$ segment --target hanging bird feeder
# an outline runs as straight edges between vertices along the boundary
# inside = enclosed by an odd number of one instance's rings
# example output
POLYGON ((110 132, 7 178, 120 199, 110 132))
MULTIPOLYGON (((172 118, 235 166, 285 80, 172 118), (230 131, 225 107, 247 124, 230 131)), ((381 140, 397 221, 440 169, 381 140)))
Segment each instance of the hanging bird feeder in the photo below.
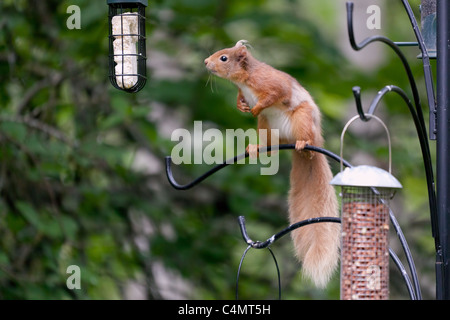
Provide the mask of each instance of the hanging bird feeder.
MULTIPOLYGON (((395 190, 403 187, 391 173, 391 150, 389 133, 383 122, 378 118, 372 115, 366 117, 377 119, 384 127, 388 135, 389 147, 389 172, 376 167, 364 165, 343 169, 341 164, 341 172, 334 177, 330 184, 341 187, 342 209, 341 226, 342 230, 341 245, 341 300, 386 300, 389 296, 389 244, 388 240, 389 228, 389 200, 394 197, 395 190)), ((351 122, 360 117, 356 115, 345 127, 341 137, 341 160, 342 158, 342 144, 345 131, 351 122)))
POLYGON ((146 82, 146 47, 145 24, 145 9, 148 4, 148 0, 139 0, 135 1, 125 0, 106 0, 109 7, 109 77, 112 84, 115 88, 129 92, 138 92, 143 88, 146 82))

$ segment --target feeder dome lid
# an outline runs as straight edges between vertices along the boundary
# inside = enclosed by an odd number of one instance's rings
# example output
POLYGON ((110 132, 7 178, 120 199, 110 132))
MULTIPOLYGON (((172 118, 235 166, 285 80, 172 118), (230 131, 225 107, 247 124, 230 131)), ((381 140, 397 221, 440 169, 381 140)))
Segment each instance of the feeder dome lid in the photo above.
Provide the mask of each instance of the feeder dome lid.
POLYGON ((342 186, 376 187, 381 188, 402 188, 402 186, 398 180, 388 172, 380 168, 372 166, 364 165, 359 166, 345 168, 342 172, 338 173, 330 182, 331 185, 342 186))

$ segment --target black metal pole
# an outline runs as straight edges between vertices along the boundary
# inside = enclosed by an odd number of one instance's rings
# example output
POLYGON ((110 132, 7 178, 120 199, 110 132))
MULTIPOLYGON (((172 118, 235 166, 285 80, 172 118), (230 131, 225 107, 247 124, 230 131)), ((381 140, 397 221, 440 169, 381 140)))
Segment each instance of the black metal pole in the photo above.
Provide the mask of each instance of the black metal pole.
POLYGON ((450 82, 449 76, 450 72, 450 5, 449 0, 438 0, 437 5, 437 200, 438 224, 440 239, 440 247, 437 251, 436 262, 436 297, 440 300, 450 300, 450 272, 449 268, 450 250, 450 174, 449 166, 450 158, 450 82))

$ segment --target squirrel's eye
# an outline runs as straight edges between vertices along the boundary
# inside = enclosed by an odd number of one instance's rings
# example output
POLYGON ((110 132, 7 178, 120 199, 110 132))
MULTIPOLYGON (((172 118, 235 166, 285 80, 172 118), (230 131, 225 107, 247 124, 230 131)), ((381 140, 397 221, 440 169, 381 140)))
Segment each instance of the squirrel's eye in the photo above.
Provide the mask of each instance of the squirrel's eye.
POLYGON ((221 61, 226 62, 228 60, 227 56, 221 56, 220 59, 221 61))

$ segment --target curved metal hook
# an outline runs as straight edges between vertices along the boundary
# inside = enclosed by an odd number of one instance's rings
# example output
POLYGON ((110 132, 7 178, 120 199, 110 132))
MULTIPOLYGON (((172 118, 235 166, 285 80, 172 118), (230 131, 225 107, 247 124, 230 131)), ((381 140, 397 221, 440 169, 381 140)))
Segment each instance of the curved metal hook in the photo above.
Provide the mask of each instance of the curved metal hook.
POLYGON ((363 109, 361 99, 361 88, 358 86, 356 86, 352 88, 352 90, 354 97, 357 110, 359 116, 362 121, 366 122, 370 120, 364 115, 366 114, 363 109))
MULTIPOLYGON (((166 170, 166 174, 169 182, 175 189, 180 190, 186 190, 191 188, 195 186, 216 172, 231 164, 235 163, 242 159, 246 158, 250 155, 248 153, 244 153, 239 155, 225 161, 225 162, 214 167, 202 175, 190 182, 186 184, 180 184, 174 179, 172 171, 172 159, 170 156, 166 156, 165 160, 166 170)), ((307 150, 321 153, 339 162, 340 162, 341 158, 339 156, 328 150, 314 146, 306 145, 304 149, 307 150)), ((257 150, 260 153, 270 152, 272 149, 277 150, 282 150, 295 149, 295 144, 282 144, 277 146, 261 147, 257 150)), ((345 166, 349 166, 350 165, 347 161, 343 160, 345 166)))
MULTIPOLYGON (((291 225, 279 232, 263 242, 257 241, 253 241, 248 235, 245 224, 245 216, 239 216, 238 220, 242 236, 244 240, 248 245, 241 258, 238 269, 236 284, 236 301, 238 298, 238 287, 241 268, 245 257, 247 253, 251 248, 258 249, 268 249, 271 254, 275 264, 277 272, 278 278, 279 294, 279 300, 281 300, 281 280, 280 273, 277 261, 273 252, 270 247, 271 244, 280 238, 292 231, 303 226, 310 224, 322 222, 329 222, 340 223, 342 219, 335 217, 321 217, 308 219, 291 225)), ((401 273, 407 276, 406 271, 401 273)))
POLYGON ((293 224, 282 230, 263 242, 257 241, 253 241, 248 235, 245 224, 245 220, 244 216, 239 216, 238 221, 243 239, 247 244, 253 248, 257 249, 261 249, 269 247, 274 242, 290 232, 296 229, 310 224, 326 222, 335 223, 340 223, 341 219, 337 217, 317 217, 304 220, 293 224))
MULTIPOLYGON (((361 99, 361 88, 357 86, 353 87, 352 90, 354 95, 356 107, 361 120, 368 122, 371 119, 365 115, 374 115, 377 107, 380 102, 385 95, 390 92, 394 92, 398 94, 404 100, 407 105, 415 123, 418 132, 420 137, 426 137, 426 133, 422 131, 422 128, 420 124, 420 120, 417 114, 411 101, 408 97, 406 93, 400 87, 393 85, 387 85, 380 90, 374 98, 371 103, 367 112, 364 111, 362 106, 361 99)), ((426 149, 426 145, 424 145, 425 151, 426 149)))

